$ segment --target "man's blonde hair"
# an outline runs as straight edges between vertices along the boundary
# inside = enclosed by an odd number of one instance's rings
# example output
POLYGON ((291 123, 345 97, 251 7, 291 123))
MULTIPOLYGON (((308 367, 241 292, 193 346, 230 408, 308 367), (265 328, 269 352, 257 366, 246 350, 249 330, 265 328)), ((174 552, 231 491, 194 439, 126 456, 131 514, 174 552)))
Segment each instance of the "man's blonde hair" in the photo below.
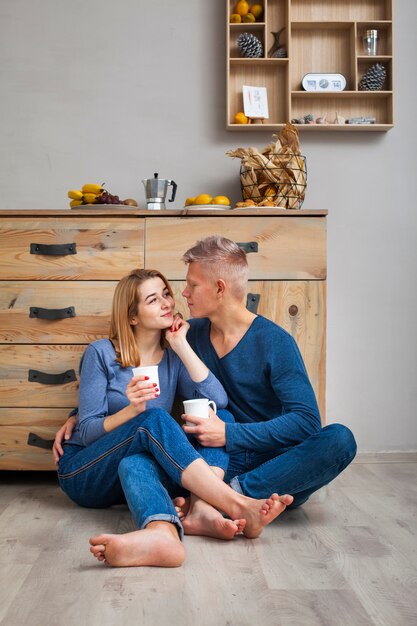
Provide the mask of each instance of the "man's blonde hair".
POLYGON ((219 235, 213 235, 200 240, 183 255, 183 260, 187 265, 196 262, 200 263, 202 269, 205 274, 214 281, 220 278, 224 280, 228 285, 233 296, 240 299, 244 298, 249 272, 248 264, 245 251, 241 248, 233 241, 219 235))
MULTIPOLYGON (((140 357, 134 335, 134 328, 130 322, 132 318, 137 317, 138 311, 138 306, 140 301, 139 294, 139 288, 143 283, 152 278, 159 277, 164 283, 171 296, 173 296, 172 289, 167 279, 158 270, 144 269, 134 269, 117 284, 113 298, 109 337, 115 348, 117 360, 123 367, 136 366, 140 366, 140 357)), ((165 333, 161 331, 161 347, 165 347, 166 343, 165 338, 165 333)))

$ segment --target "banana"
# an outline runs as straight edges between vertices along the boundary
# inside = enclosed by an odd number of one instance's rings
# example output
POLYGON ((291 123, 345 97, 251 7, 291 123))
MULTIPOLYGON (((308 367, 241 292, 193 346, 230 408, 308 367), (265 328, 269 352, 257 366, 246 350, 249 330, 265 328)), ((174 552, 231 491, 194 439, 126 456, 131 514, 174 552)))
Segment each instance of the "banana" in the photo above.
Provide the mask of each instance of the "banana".
POLYGON ((97 197, 101 194, 88 193, 84 193, 83 196, 84 203, 91 204, 92 204, 96 203, 97 197))
POLYGON ((97 195, 101 193, 103 189, 102 185, 94 184, 84 184, 82 188, 82 193, 93 194, 97 195))
POLYGON ((81 205, 82 204, 82 200, 73 199, 70 203, 70 207, 73 208, 81 205))
POLYGON ((82 200, 83 196, 83 195, 82 191, 78 190, 72 190, 68 191, 68 196, 70 199, 77 200, 82 200))

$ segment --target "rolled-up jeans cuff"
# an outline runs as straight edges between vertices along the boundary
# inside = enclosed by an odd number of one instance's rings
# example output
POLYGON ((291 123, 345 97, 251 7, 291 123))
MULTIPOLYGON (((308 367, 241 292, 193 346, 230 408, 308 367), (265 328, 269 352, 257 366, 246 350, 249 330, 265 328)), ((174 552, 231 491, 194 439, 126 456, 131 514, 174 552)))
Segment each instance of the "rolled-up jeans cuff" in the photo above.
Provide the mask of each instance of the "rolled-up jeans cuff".
POLYGON ((175 524, 179 535, 180 540, 183 541, 184 536, 184 532, 183 527, 178 517, 170 514, 158 514, 152 515, 147 517, 142 524, 141 529, 144 529, 149 523, 157 521, 163 521, 175 524))
POLYGON ((236 476, 232 478, 229 484, 232 489, 238 493, 244 495, 240 484, 237 476, 236 476))

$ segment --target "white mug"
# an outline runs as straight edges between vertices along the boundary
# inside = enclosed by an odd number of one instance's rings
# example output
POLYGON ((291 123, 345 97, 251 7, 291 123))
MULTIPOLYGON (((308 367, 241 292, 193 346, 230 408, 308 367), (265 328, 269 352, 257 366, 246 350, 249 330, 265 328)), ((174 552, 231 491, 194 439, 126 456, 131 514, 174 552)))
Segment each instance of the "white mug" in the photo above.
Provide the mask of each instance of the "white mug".
POLYGON ((160 390, 159 382, 158 365, 154 365, 152 366, 141 366, 132 368, 133 376, 148 376, 150 383, 156 383, 156 387, 160 390))
MULTIPOLYGON (((214 401, 203 398, 194 399, 183 401, 184 411, 187 414, 198 417, 205 418, 209 418, 209 405, 216 414, 217 410, 216 404, 214 401)), ((186 425, 193 426, 192 422, 186 422, 186 425)))

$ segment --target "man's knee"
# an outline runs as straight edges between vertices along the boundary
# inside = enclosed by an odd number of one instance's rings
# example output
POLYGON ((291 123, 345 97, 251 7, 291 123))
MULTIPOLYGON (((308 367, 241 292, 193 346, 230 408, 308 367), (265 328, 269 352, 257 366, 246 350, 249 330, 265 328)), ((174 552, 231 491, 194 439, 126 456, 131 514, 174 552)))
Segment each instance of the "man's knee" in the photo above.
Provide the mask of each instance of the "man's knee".
POLYGON ((224 422, 227 423, 234 423, 235 421, 234 417, 228 410, 224 409, 219 409, 217 412, 218 417, 224 422))
POLYGON ((356 454, 357 446, 353 433, 349 428, 341 424, 335 423, 322 428, 331 439, 331 448, 334 454, 346 457, 349 463, 352 461, 356 454))

